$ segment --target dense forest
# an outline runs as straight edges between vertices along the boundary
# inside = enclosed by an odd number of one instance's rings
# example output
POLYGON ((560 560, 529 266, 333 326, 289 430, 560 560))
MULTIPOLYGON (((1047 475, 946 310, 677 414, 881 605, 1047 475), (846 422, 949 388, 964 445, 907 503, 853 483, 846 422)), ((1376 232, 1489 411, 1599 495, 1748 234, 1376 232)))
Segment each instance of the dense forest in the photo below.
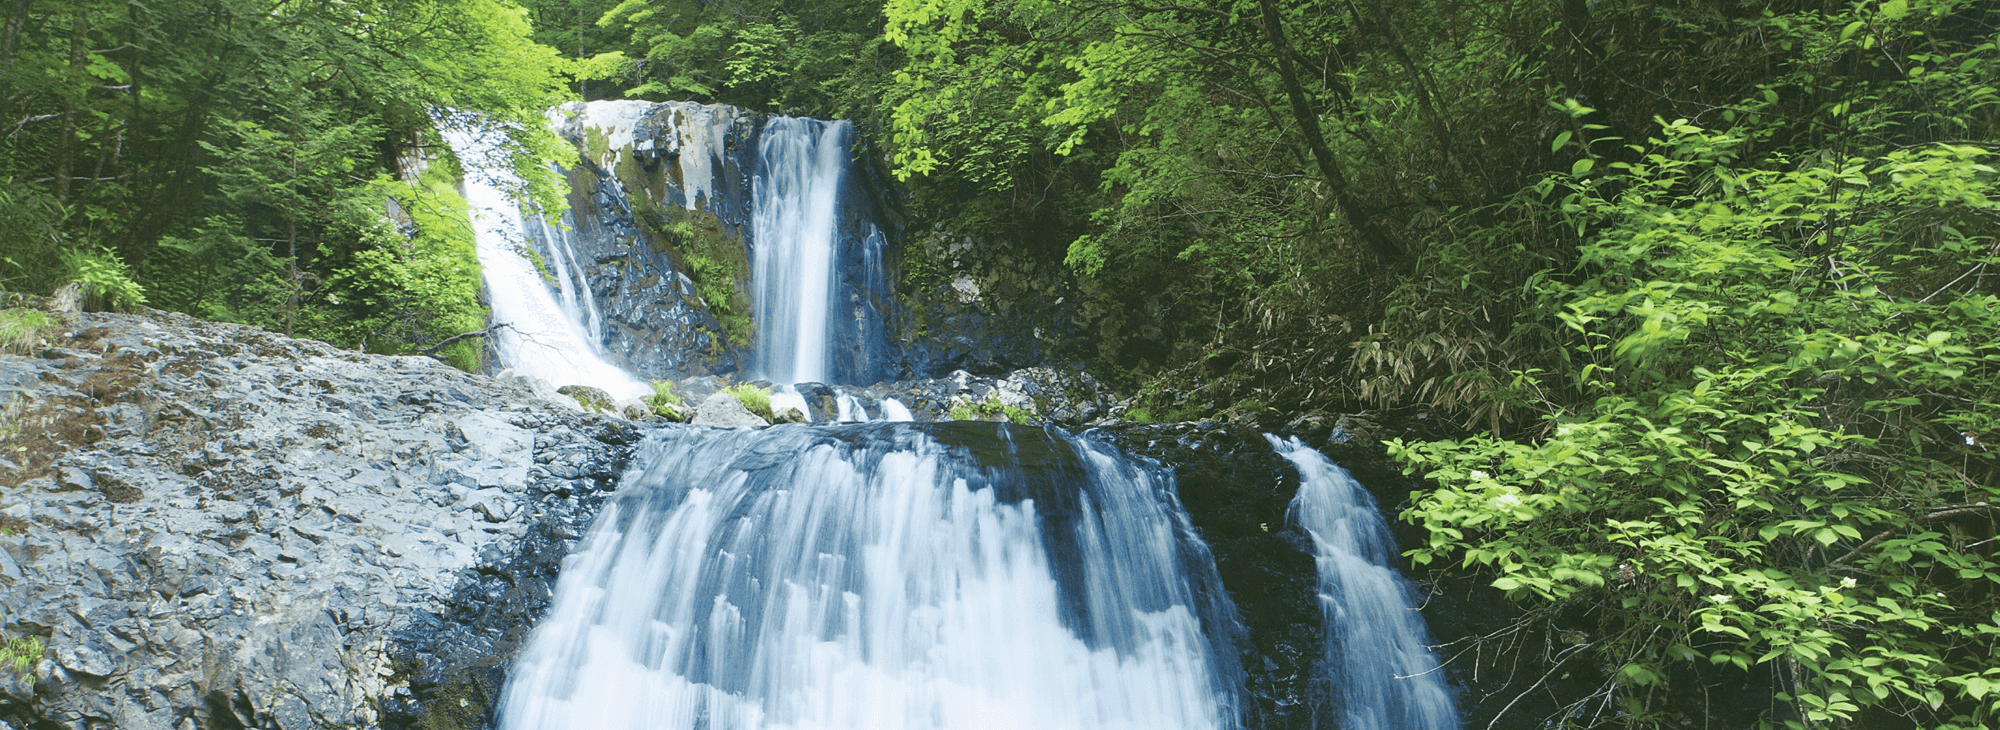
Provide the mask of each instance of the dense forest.
MULTIPOLYGON (((1108 350, 1092 367, 1140 394, 1133 413, 1156 419, 1367 409, 1430 426, 1389 449, 1427 483, 1401 515, 1430 535, 1409 554, 1415 565, 1478 571, 1530 611, 1513 633, 1550 637, 1557 622, 1591 627, 1549 654, 1608 667, 1614 681, 1569 702, 1569 726, 1702 727, 1686 688, 1730 671, 1776 688, 1767 720, 1783 727, 1997 727, 2000 713, 2000 476, 1989 441, 2000 439, 2000 3, 1965 0, 1751 3, 1734 0, 1460 1, 1264 0, 1185 4, 1087 0, 361 0, 5 0, 0 86, 0 286, 38 296, 75 280, 106 308, 146 306, 247 323, 374 352, 418 352, 483 324, 476 262, 440 129, 472 129, 506 138, 533 197, 554 201, 544 162, 568 155, 542 125, 543 110, 570 98, 694 99, 777 113, 853 119, 906 188, 911 219, 1060 262, 1092 294, 1138 313, 1128 323, 1158 333, 1108 350)), ((445 354, 475 368, 476 344, 445 354)))

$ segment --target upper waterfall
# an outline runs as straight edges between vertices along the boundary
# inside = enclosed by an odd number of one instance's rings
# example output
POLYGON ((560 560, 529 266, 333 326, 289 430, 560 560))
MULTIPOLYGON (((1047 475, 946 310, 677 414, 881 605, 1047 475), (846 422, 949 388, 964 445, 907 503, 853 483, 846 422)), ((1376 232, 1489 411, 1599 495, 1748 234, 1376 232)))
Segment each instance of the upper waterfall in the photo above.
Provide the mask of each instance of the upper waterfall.
POLYGON ((893 305, 882 266, 894 232, 877 222, 876 198, 857 169, 856 136, 851 123, 755 114, 735 107, 684 102, 598 101, 570 104, 551 111, 551 124, 580 150, 577 164, 562 171, 572 187, 563 229, 531 237, 560 285, 582 280, 574 306, 607 359, 643 379, 675 379, 701 373, 766 378, 776 382, 871 383, 889 378, 898 352, 890 345, 885 314, 893 305))
POLYGON ((852 124, 778 116, 765 124, 759 147, 760 168, 754 184, 753 247, 758 354, 754 373, 779 383, 827 382, 831 381, 829 322, 835 311, 837 227, 835 212, 841 177, 846 167, 852 124))
POLYGON ((477 249, 495 328, 490 341, 503 366, 558 385, 588 383, 621 397, 635 397, 650 392, 650 386, 605 359, 598 334, 597 307, 568 247, 554 246, 540 267, 526 254, 533 232, 546 241, 563 241, 559 233, 549 231, 539 212, 525 214, 508 192, 521 187, 491 144, 472 132, 447 131, 445 137, 466 170, 464 190, 472 218, 477 249), (559 268, 546 276, 542 267, 552 262, 559 268))

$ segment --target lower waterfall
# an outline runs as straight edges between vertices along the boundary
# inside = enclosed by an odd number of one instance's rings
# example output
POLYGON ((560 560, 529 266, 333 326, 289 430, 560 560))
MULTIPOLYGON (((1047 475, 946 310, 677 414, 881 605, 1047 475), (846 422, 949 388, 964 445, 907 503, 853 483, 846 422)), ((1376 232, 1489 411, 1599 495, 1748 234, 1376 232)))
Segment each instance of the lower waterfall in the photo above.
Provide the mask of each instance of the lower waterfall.
POLYGON ((1235 620, 1203 542, 1194 534, 1165 474, 1092 441, 1038 428, 967 422, 779 426, 760 431, 668 427, 651 438, 590 532, 566 561, 551 609, 517 660, 499 709, 502 728, 698 728, 1057 730, 1163 730, 1237 727, 1242 673, 1235 649, 1235 620))
POLYGON ((1392 566, 1395 542, 1373 498, 1340 467, 1299 440, 1268 437, 1274 448, 1300 472, 1300 487, 1291 507, 1294 522, 1311 534, 1320 582, 1319 596, 1327 638, 1321 675, 1331 680, 1338 707, 1338 727, 1344 730, 1452 730, 1460 726, 1450 689, 1429 646, 1429 632, 1415 603, 1411 586, 1392 566))

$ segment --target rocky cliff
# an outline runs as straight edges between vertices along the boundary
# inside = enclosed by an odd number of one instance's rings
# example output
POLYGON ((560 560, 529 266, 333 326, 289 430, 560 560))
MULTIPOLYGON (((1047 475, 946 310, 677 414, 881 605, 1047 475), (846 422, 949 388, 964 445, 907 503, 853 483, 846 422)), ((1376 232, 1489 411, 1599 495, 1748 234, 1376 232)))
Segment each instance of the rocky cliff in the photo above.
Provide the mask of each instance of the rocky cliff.
POLYGON ((547 558, 540 570, 552 574, 562 538, 591 496, 612 487, 635 431, 623 421, 579 412, 568 398, 548 399, 526 383, 465 374, 425 358, 362 355, 241 326, 201 322, 177 314, 85 316, 37 357, 0 356, 0 405, 7 423, 0 450, 0 634, 36 638, 48 648, 29 675, 0 678, 0 727, 124 728, 376 726, 463 674, 457 649, 507 636, 461 637, 469 604, 496 597, 488 581, 512 567, 526 580, 537 572, 519 564, 522 554, 547 558))

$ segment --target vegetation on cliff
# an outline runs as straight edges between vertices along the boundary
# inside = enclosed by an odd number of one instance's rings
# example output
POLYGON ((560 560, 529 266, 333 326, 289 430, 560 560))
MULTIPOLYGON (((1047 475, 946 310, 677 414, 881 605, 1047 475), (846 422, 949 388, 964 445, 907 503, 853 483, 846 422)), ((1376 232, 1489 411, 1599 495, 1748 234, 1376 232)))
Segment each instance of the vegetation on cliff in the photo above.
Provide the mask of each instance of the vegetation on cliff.
MULTIPOLYGON (((542 162, 564 149, 541 121, 541 111, 565 96, 565 76, 575 65, 530 39, 525 11, 508 0, 303 3, 268 0, 171 0, 141 4, 100 0, 12 0, 0 5, 0 286, 40 296, 70 280, 124 281, 108 309, 143 304, 386 352, 415 351, 482 324, 477 263, 454 185, 455 168, 436 131, 441 126, 482 125, 504 136, 533 192, 553 201, 555 180, 542 162), (484 116, 436 118, 445 109, 476 110, 484 116)), ((464 368, 477 364, 476 343, 444 354, 464 368)))

